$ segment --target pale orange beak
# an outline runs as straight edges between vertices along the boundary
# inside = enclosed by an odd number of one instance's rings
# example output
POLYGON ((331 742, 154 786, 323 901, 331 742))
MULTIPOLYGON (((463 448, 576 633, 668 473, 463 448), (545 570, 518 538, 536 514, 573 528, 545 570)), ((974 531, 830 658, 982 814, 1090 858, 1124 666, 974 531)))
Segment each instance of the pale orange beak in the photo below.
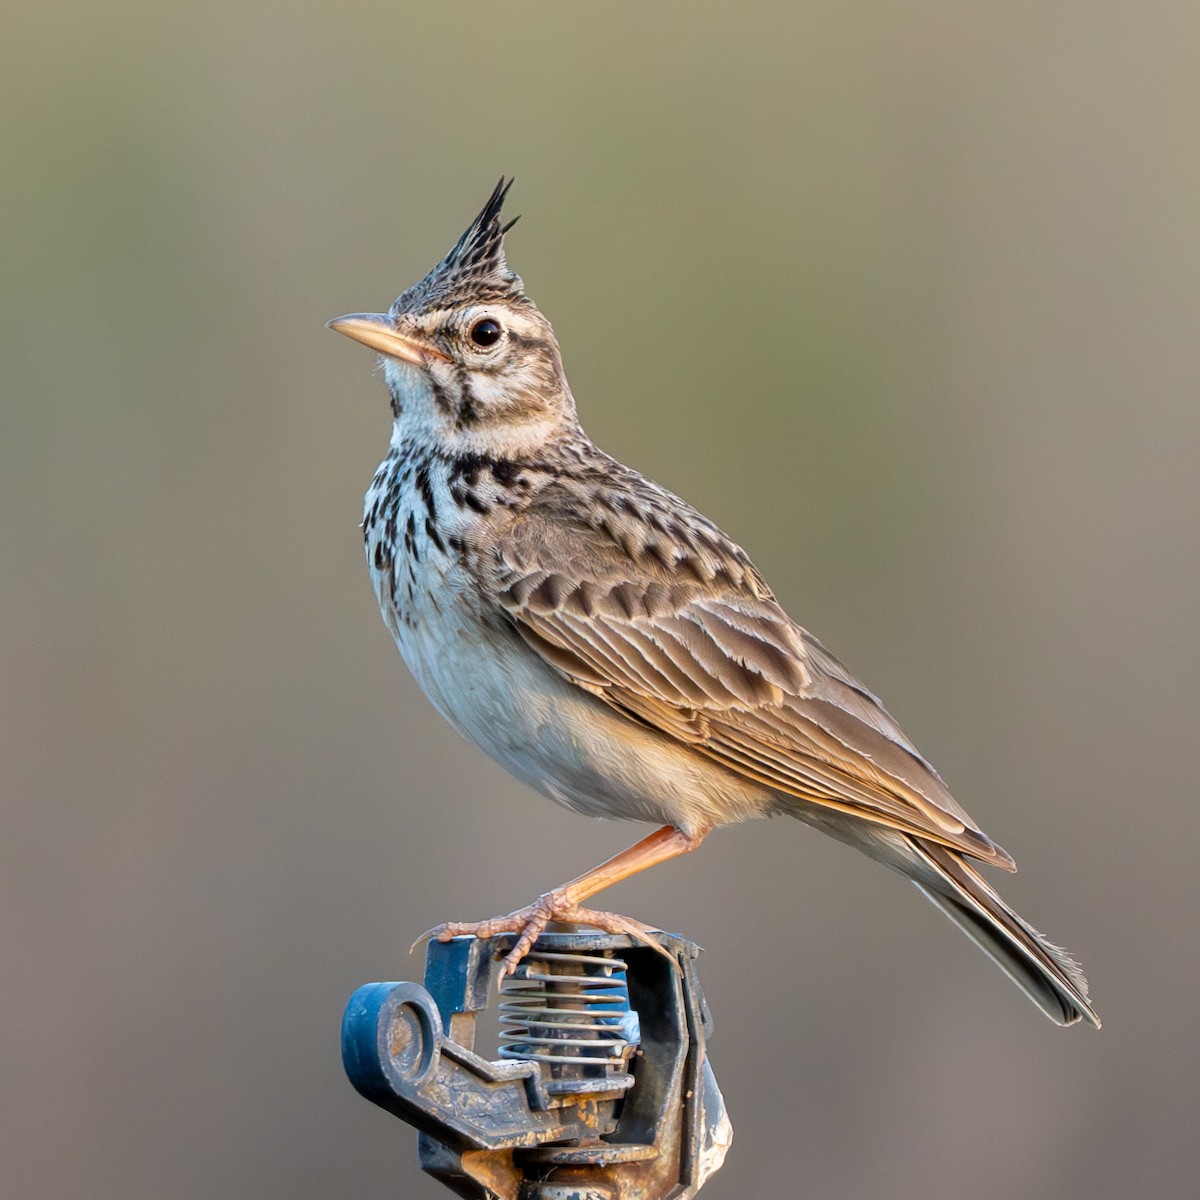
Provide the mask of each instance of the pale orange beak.
POLYGON ((420 367, 426 366, 431 359, 447 362, 452 361, 448 356, 425 341, 409 334, 401 334, 396 329, 393 319, 388 314, 359 313, 346 315, 327 322, 327 327, 345 335, 381 353, 420 367))

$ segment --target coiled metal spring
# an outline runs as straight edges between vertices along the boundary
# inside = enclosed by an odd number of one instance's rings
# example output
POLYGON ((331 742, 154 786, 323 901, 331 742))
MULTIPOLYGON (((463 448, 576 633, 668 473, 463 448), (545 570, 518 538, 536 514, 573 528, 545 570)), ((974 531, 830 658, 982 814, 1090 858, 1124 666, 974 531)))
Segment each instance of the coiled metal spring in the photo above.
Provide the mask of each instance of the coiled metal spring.
POLYGON ((545 951, 535 947, 520 963, 515 974, 500 983, 500 1058, 533 1060, 550 1066, 552 1079, 605 1079, 619 1088, 630 1086, 623 1074, 640 1037, 638 1016, 630 1007, 625 962, 606 951, 591 953, 545 951))

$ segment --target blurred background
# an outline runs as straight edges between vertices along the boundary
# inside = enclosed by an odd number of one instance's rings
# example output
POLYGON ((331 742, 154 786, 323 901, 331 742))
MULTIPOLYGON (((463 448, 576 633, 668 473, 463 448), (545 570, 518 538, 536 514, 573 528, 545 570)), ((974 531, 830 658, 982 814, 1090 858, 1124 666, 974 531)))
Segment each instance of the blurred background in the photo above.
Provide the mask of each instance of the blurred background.
POLYGON ((555 810, 459 741, 418 694, 380 621, 361 557, 359 503, 390 432, 388 403, 371 354, 321 327, 344 311, 381 308, 446 252, 502 173, 515 173, 509 257, 556 326, 586 426, 602 446, 689 498, 745 544, 786 605, 878 692, 979 821, 1022 865, 1003 894, 1086 965, 1105 1030, 1055 1029, 912 887, 797 823, 721 831, 698 854, 613 889, 605 903, 703 943, 702 977, 718 1023, 712 1053, 737 1135, 709 1197, 1117 1197, 1191 1194, 1200 1160, 1197 738, 1200 305, 1200 10, 1193 4, 862 3, 525 5, 18 3, 8 6, 2 80, 0 738, 5 793, 0 838, 0 1186, 10 1197, 448 1196, 417 1171, 412 1133, 352 1093, 339 1065, 338 1021, 358 983, 421 976, 408 942, 436 921, 505 912, 645 833, 555 810))

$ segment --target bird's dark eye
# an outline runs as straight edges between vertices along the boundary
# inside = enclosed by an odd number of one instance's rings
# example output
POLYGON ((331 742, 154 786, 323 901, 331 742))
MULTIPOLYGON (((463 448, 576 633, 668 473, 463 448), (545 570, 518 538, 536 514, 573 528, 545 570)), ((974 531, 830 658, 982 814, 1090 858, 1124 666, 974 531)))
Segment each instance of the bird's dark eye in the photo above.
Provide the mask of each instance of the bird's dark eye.
POLYGON ((501 326, 494 319, 486 318, 475 323, 470 331, 471 340, 477 345, 483 347, 489 347, 493 345, 500 339, 502 332, 501 326))

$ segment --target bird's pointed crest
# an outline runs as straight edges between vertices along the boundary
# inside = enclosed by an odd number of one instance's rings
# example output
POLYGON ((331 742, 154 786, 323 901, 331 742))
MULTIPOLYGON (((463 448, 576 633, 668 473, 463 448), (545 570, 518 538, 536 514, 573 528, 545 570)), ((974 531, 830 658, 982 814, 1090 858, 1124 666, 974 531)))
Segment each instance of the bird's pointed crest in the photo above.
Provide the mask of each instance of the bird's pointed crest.
POLYGON ((523 283, 519 276, 508 267, 504 253, 503 236, 516 222, 517 217, 502 226, 499 214, 513 181, 502 176, 484 206, 444 259, 420 281, 405 291, 394 304, 393 313, 409 312, 496 300, 512 301, 524 299, 523 283))

